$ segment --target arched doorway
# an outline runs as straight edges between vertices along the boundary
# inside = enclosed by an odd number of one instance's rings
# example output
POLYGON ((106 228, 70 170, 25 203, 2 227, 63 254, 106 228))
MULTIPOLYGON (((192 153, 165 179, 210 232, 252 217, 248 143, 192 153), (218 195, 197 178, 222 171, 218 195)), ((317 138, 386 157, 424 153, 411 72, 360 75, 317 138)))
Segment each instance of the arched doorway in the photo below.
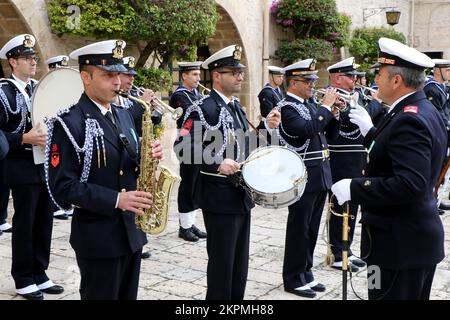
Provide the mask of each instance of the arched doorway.
MULTIPOLYGON (((34 34, 23 16, 12 1, 7 0, 0 2, 0 48, 4 46, 9 40, 15 36, 20 34, 27 33, 34 34)), ((1 66, 3 74, 7 77, 10 75, 11 71, 7 61, 2 59, 1 62, 1 66)), ((40 61, 35 78, 38 79, 46 72, 46 69, 43 61, 40 61)), ((41 52, 39 45, 37 45, 36 48, 39 56, 42 57, 41 52)))

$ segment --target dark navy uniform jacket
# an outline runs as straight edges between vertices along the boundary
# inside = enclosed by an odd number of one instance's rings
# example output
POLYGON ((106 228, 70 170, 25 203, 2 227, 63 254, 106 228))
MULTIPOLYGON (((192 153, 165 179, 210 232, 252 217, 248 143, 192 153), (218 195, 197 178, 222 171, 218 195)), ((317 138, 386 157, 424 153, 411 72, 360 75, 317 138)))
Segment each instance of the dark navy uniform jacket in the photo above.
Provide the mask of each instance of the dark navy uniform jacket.
POLYGON ((177 108, 181 107, 184 111, 182 116, 177 120, 177 128, 180 129, 182 125, 186 109, 190 106, 194 104, 194 102, 204 97, 195 89, 191 91, 185 87, 181 85, 176 90, 171 96, 169 101, 169 105, 173 108, 177 108))
POLYGON ((444 258, 444 233, 442 223, 437 211, 436 199, 433 190, 446 155, 447 145, 447 136, 444 124, 437 110, 431 105, 423 91, 418 91, 399 102, 385 118, 378 128, 372 128, 365 138, 365 144, 370 150, 368 163, 365 177, 354 178, 351 183, 351 199, 361 204, 363 213, 361 221, 370 234, 362 230, 361 253, 363 257, 367 255, 367 264, 375 264, 388 269, 410 269, 434 266, 444 258))
MULTIPOLYGON (((147 241, 145 234, 135 227, 135 214, 115 208, 119 191, 131 191, 136 190, 136 180, 138 176, 138 164, 129 155, 122 144, 113 128, 107 121, 106 117, 102 115, 99 109, 84 93, 77 104, 72 107, 68 113, 61 116, 78 145, 83 146, 85 137, 85 120, 89 118, 97 120, 100 126, 104 131, 104 139, 106 151, 106 167, 103 161, 103 151, 100 147, 100 165, 98 161, 97 147, 94 147, 89 176, 86 183, 80 183, 80 177, 83 167, 83 156, 80 164, 73 146, 60 124, 56 122, 51 143, 51 148, 59 152, 60 161, 57 165, 49 164, 49 182, 52 193, 58 203, 68 203, 76 206, 73 214, 70 242, 77 255, 85 259, 102 258, 112 258, 130 254, 140 250, 147 241)), ((122 132, 129 140, 131 148, 137 151, 138 147, 133 119, 128 111, 113 105, 112 109, 115 114, 116 123, 119 122, 122 132)))
POLYGON ((7 139, 6 138, 5 134, 0 129, 0 160, 4 159, 6 156, 9 150, 9 144, 7 139))
MULTIPOLYGON (((319 151, 328 149, 325 133, 329 136, 336 137, 339 130, 339 121, 335 119, 332 113, 324 107, 318 107, 310 103, 307 106, 311 115, 312 120, 306 120, 300 116, 298 112, 291 106, 284 106, 281 110, 281 123, 280 134, 286 142, 295 147, 301 147, 307 139, 310 139, 310 143, 306 153, 319 151)), ((316 192, 330 190, 332 183, 330 164, 328 156, 326 159, 304 161, 307 168, 308 176, 305 192, 316 192)), ((302 104, 300 101, 287 94, 286 101, 298 104, 302 104)), ((306 156, 306 159, 311 158, 320 157, 321 153, 314 153, 306 156)), ((302 155, 304 151, 297 152, 302 155)))
MULTIPOLYGON (((259 103, 260 101, 260 113, 263 118, 266 118, 270 112, 277 104, 280 101, 284 98, 283 94, 279 88, 275 89, 268 84, 266 84, 263 88, 258 95, 259 103)), ((261 121, 257 129, 265 129, 264 123, 265 122, 261 121)))
MULTIPOLYGON (((43 165, 35 165, 32 150, 32 146, 28 144, 22 144, 23 135, 23 131, 16 133, 11 133, 18 127, 22 120, 22 115, 19 111, 17 115, 7 112, 0 98, 0 129, 4 132, 9 144, 9 152, 7 156, 3 161, 3 182, 6 184, 23 184, 44 183, 44 176, 43 165)), ((0 90, 2 90, 8 100, 10 106, 13 111, 17 110, 16 101, 16 94, 21 95, 20 91, 11 83, 3 79, 0 90)), ((31 130, 32 126, 29 111, 25 120, 26 124, 25 133, 31 130)), ((32 86, 36 83, 32 82, 32 86)))
POLYGON ((448 94, 445 87, 437 82, 434 78, 429 78, 426 82, 423 90, 425 93, 429 101, 436 107, 440 114, 445 124, 450 137, 450 108, 449 103, 448 94))
MULTIPOLYGON (((236 186, 227 178, 212 176, 205 174, 200 174, 197 182, 194 196, 201 209, 214 213, 229 214, 247 214, 254 204, 244 189, 240 186, 236 186)), ((216 151, 204 150, 215 140, 207 141, 196 141, 203 138, 203 134, 198 133, 200 126, 197 112, 192 112, 186 122, 184 128, 188 125, 190 129, 190 138, 185 140, 181 135, 176 143, 177 147, 190 148, 193 156, 202 163, 198 165, 200 170, 207 173, 217 174, 220 163, 226 158, 227 153, 222 156, 218 156, 216 151), (204 157, 200 155, 207 151, 215 161, 206 162, 204 157)), ((200 106, 207 123, 211 125, 217 124, 219 120, 219 115, 222 107, 226 108, 232 116, 235 129, 247 130, 248 126, 245 121, 245 115, 238 101, 234 101, 242 119, 238 119, 234 112, 230 108, 213 89, 209 96, 205 98, 200 106)), ((248 146, 248 139, 245 139, 246 143, 245 150, 241 147, 244 154, 242 158, 247 158, 249 153, 248 146)), ((215 133, 219 133, 223 136, 222 127, 215 133)))

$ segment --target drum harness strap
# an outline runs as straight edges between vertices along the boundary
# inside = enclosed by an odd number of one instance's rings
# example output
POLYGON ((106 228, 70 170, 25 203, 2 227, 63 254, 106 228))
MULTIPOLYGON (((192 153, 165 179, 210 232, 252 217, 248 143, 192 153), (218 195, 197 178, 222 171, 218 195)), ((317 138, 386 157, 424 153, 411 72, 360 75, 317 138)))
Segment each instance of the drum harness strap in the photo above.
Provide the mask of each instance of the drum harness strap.
POLYGON ((94 142, 96 147, 98 158, 98 165, 100 165, 101 158, 100 157, 100 150, 103 150, 104 165, 106 166, 106 155, 104 139, 103 140, 104 133, 97 120, 89 118, 85 120, 85 138, 83 146, 79 146, 61 116, 69 112, 71 107, 60 110, 56 116, 49 119, 44 119, 45 122, 48 128, 48 136, 45 151, 45 161, 44 165, 46 185, 49 193, 52 200, 59 209, 63 209, 55 200, 50 189, 49 182, 49 164, 51 151, 51 144, 55 122, 59 122, 72 144, 76 152, 80 165, 81 163, 81 158, 80 154, 84 154, 83 165, 83 169, 81 174, 80 181, 83 183, 87 181, 89 176, 93 154, 94 142))

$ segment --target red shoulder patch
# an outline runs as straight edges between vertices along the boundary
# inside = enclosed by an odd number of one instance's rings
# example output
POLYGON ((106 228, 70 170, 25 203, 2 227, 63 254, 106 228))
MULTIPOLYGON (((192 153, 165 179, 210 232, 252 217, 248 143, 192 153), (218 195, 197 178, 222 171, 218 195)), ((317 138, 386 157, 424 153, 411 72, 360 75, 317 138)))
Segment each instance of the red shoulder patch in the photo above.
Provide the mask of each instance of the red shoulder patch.
POLYGON ((189 135, 190 132, 192 128, 193 123, 193 119, 189 119, 185 124, 183 127, 180 131, 180 136, 183 137, 189 135))
POLYGON ((403 110, 403 112, 419 113, 418 112, 418 108, 417 106, 407 105, 409 106, 405 106, 403 110))
POLYGON ((58 152, 58 148, 57 144, 53 144, 52 146, 52 150, 50 158, 51 158, 51 165, 55 168, 59 166, 60 162, 60 153, 58 152))

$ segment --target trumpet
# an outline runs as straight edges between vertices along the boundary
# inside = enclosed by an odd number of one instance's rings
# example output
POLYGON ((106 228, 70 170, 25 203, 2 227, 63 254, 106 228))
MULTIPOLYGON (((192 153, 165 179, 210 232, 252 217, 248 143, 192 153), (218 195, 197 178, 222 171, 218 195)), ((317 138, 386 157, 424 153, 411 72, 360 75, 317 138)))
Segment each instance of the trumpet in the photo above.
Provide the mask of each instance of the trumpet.
POLYGON ((198 86, 202 89, 201 94, 205 96, 205 95, 209 95, 211 91, 212 90, 208 88, 203 85, 202 85, 199 81, 198 86))
MULTIPOLYGON (((163 115, 167 112, 171 112, 173 120, 177 120, 181 117, 183 113, 183 109, 181 107, 173 108, 156 97, 153 101, 151 105, 145 101, 136 97, 135 97, 128 93, 122 90, 117 90, 116 93, 121 96, 137 102, 141 104, 145 108, 146 112, 151 111, 152 107, 155 111, 161 115, 163 115)), ((142 92, 144 91, 136 87, 138 89, 142 92)))
MULTIPOLYGON (((359 97, 359 93, 356 92, 352 94, 347 94, 339 93, 338 91, 339 98, 345 102, 344 106, 340 107, 341 106, 334 106, 339 109, 340 112, 344 112, 348 110, 348 106, 352 107, 351 108, 355 107, 358 103, 359 97)), ((317 103, 321 103, 322 100, 326 92, 326 89, 321 88, 323 89, 313 89, 313 97, 316 102, 317 103)))
MULTIPOLYGON (((366 86, 364 86, 360 84, 356 84, 355 86, 356 88, 360 88, 362 91, 362 95, 363 93, 364 98, 371 101, 375 99, 374 97, 370 95, 366 95, 365 92, 366 91, 368 91, 372 93, 378 93, 378 90, 376 89, 371 88, 366 86)), ((381 102, 381 105, 384 107, 389 107, 389 105, 384 102, 381 102)))
POLYGON ((364 91, 368 91, 373 93, 377 93, 378 91, 378 90, 362 85, 357 83, 356 85, 355 83, 355 87, 358 88, 362 89, 364 91))

